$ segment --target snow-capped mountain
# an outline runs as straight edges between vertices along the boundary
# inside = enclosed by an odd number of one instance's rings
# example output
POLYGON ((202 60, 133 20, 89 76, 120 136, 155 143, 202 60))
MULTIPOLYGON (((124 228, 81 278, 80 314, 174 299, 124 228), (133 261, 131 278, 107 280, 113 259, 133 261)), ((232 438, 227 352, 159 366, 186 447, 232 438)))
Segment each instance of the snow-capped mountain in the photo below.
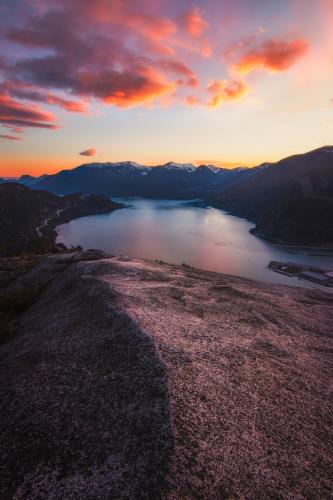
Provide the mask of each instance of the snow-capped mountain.
POLYGON ((333 146, 326 146, 322 148, 321 147, 322 152, 329 153, 333 153, 333 146))
POLYGON ((219 168, 213 165, 204 165, 196 166, 190 163, 169 162, 159 166, 147 166, 131 161, 111 162, 100 163, 96 162, 83 164, 71 170, 65 170, 44 179, 34 185, 34 189, 41 189, 50 191, 56 194, 66 194, 75 192, 90 193, 113 196, 131 196, 162 197, 200 198, 216 190, 220 191, 237 177, 241 172, 219 168))
POLYGON ((196 170, 198 168, 192 164, 188 163, 183 163, 169 162, 160 166, 164 168, 164 169, 171 170, 179 170, 188 172, 192 172, 196 170))
POLYGON ((152 168, 132 161, 124 161, 122 162, 112 162, 94 163, 84 164, 77 168, 101 169, 112 169, 115 171, 123 172, 136 171, 148 171, 152 168))

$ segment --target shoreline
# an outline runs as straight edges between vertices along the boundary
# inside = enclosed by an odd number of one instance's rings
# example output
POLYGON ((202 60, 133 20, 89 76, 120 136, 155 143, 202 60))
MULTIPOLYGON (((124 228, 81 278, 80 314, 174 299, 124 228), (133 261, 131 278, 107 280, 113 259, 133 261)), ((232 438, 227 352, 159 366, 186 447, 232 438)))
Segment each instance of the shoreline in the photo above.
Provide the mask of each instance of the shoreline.
MULTIPOLYGON (((254 225, 254 227, 249 230, 250 234, 258 238, 268 242, 274 245, 283 247, 288 248, 292 248, 300 250, 309 250, 312 252, 317 252, 326 251, 331 253, 331 255, 328 255, 333 257, 333 242, 322 245, 312 245, 297 243, 291 243, 275 238, 261 234, 256 232, 256 223, 245 215, 241 215, 232 211, 222 207, 217 204, 211 204, 203 200, 208 209, 209 207, 220 210, 231 216, 238 217, 245 220, 254 225)), ((310 255, 326 256, 325 254, 321 253, 317 253, 315 254, 311 253, 310 255)))
MULTIPOLYGON (((110 200, 116 205, 112 208, 110 207, 106 209, 88 211, 90 213, 75 214, 75 212, 71 214, 67 214, 67 210, 65 209, 61 212, 62 216, 57 212, 55 217, 48 219, 47 223, 44 227, 45 231, 40 234, 37 238, 52 238, 52 244, 56 247, 54 248, 59 248, 60 252, 62 251, 66 252, 71 251, 71 247, 66 246, 65 244, 57 241, 58 232, 57 229, 60 225, 66 224, 74 220, 81 218, 95 215, 99 215, 111 213, 119 209, 126 208, 126 205, 110 200), (60 250, 60 246, 62 249, 64 250, 60 250)), ((68 207, 68 210, 74 209, 77 207, 68 207)), ((35 230, 40 229, 40 226, 35 230)))
MULTIPOLYGON (((291 243, 286 242, 282 240, 276 239, 260 234, 253 232, 254 227, 248 232, 254 236, 264 240, 276 246, 279 246, 285 248, 291 248, 296 249, 301 251, 304 250, 308 250, 310 251, 309 255, 328 256, 333 256, 333 246, 322 246, 306 245, 291 243), (317 253, 315 254, 311 252, 322 252, 322 251, 330 253, 332 255, 327 255, 324 253, 317 253)), ((248 221, 251 222, 253 221, 248 221)))

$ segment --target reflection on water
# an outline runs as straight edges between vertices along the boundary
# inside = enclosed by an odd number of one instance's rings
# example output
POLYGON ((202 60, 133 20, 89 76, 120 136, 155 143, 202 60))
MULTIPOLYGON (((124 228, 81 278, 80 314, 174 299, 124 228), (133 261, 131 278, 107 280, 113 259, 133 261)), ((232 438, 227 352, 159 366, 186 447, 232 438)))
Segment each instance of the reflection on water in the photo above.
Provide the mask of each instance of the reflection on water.
POLYGON ((185 263, 204 269, 242 276, 263 281, 306 286, 316 286, 266 270, 269 261, 276 260, 302 262, 324 268, 333 268, 333 256, 309 255, 300 250, 287 248, 270 244, 250 234, 249 229, 254 225, 245 220, 216 209, 203 207, 199 204, 172 200, 157 200, 133 198, 116 199, 131 206, 112 213, 86 217, 72 221, 59 227, 58 241, 68 245, 80 245, 84 248, 97 248, 115 254, 121 254, 133 257, 157 259, 172 263, 185 263))

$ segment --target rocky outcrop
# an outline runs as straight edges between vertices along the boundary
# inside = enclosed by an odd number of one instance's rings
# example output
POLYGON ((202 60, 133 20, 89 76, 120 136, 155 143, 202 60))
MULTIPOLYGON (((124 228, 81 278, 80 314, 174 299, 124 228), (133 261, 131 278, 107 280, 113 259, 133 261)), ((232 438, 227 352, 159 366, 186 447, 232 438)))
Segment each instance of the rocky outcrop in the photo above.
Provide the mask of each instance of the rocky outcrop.
POLYGON ((16 280, 15 287, 31 285, 39 290, 33 301, 10 321, 0 346, 0 498, 33 498, 307 498, 330 498, 332 494, 332 404, 329 381, 332 376, 332 341, 333 295, 325 292, 265 284, 190 268, 90 253, 76 253, 44 257, 27 273, 16 280))
POLYGON ((38 257, 32 255, 30 256, 17 257, 7 258, 0 258, 0 289, 6 286, 13 281, 19 277, 27 273, 31 268, 35 266, 38 261, 38 257))

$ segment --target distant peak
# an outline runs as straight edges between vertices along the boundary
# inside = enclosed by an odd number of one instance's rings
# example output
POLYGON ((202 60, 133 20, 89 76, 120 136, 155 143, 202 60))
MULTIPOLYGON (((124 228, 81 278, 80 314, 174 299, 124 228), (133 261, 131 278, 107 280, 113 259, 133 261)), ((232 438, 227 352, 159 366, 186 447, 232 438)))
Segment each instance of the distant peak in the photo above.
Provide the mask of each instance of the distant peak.
POLYGON ((172 161, 162 165, 162 166, 167 169, 177 169, 189 171, 193 171, 196 170, 197 166, 196 168, 193 164, 187 163, 182 163, 172 162, 172 161))
POLYGON ((199 171, 203 171, 206 172, 208 171, 214 173, 222 172, 225 170, 222 168, 216 167, 216 166, 211 164, 205 165, 206 164, 202 164, 197 167, 198 172, 199 171))
POLYGON ((248 167, 240 166, 233 169, 233 170, 237 172, 245 171, 248 170, 248 167))
POLYGON ((318 149, 318 151, 321 151, 327 153, 333 153, 333 146, 325 146, 323 147, 318 149))
POLYGON ((80 165, 80 167, 89 168, 102 168, 106 169, 110 168, 139 169, 147 169, 151 168, 133 161, 121 161, 119 162, 96 162, 80 165))

